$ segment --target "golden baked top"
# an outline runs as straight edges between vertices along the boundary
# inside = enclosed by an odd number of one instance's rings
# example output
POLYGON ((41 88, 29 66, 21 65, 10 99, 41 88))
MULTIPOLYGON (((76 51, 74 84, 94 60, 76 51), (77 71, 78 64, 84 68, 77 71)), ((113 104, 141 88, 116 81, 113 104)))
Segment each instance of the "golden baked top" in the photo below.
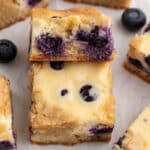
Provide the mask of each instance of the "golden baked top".
POLYGON ((130 40, 130 46, 131 50, 130 48, 131 53, 135 51, 136 55, 138 54, 136 53, 141 53, 145 56, 146 56, 150 55, 150 46, 149 48, 150 42, 150 33, 148 32, 145 33, 141 35, 137 35, 130 40))
POLYGON ((49 9, 37 8, 32 10, 32 22, 31 43, 29 57, 29 61, 75 61, 98 60, 105 60, 112 59, 112 51, 114 50, 113 39, 111 31, 111 19, 105 15, 101 12, 93 8, 74 8, 66 10, 55 10, 49 9))
POLYGON ((38 129, 43 128, 48 126, 57 128, 62 127, 67 127, 73 128, 77 126, 82 124, 87 123, 91 126, 96 123, 98 124, 105 125, 109 127, 113 127, 114 123, 114 98, 112 95, 112 71, 109 62, 105 63, 88 62, 86 63, 81 62, 79 63, 66 63, 60 66, 58 64, 50 63, 52 64, 46 63, 39 64, 37 63, 33 65, 31 70, 32 92, 32 106, 30 120, 33 129, 38 129))

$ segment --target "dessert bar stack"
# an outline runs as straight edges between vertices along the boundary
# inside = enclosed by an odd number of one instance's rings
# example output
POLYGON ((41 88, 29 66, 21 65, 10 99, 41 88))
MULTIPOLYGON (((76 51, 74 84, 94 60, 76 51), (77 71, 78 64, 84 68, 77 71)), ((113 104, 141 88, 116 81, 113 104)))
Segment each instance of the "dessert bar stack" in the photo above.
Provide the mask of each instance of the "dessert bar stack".
POLYGON ((31 142, 38 144, 65 144, 69 145, 89 141, 107 141, 111 138, 111 134, 113 130, 115 117, 114 107, 115 103, 114 97, 112 94, 112 72, 111 61, 115 55, 113 39, 111 29, 111 19, 95 9, 91 8, 77 8, 65 10, 54 10, 37 8, 32 11, 32 24, 31 43, 29 55, 29 60, 33 62, 30 72, 30 78, 32 89, 32 102, 30 114, 30 126, 31 142))

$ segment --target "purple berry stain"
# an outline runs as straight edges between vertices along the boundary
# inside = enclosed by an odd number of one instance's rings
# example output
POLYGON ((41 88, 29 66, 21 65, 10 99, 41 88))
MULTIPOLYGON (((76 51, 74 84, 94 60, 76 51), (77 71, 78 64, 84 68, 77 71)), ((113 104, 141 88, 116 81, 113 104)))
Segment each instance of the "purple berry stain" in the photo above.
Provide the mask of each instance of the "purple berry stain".
POLYGON ((102 134, 107 134, 108 132, 108 134, 112 132, 113 131, 113 127, 99 127, 97 124, 96 126, 91 128, 89 131, 90 133, 96 136, 98 136, 102 134))
POLYGON ((83 52, 91 58, 91 60, 107 60, 111 56, 112 52, 114 49, 114 44, 112 34, 110 29, 105 27, 106 28, 102 27, 96 26, 89 32, 87 32, 83 30, 78 31, 76 35, 76 40, 80 41, 87 42, 86 47, 87 48, 83 49, 83 52))
POLYGON ((42 1, 43 0, 28 0, 28 5, 32 7, 36 6, 36 5, 42 1))
POLYGON ((48 33, 40 35, 37 39, 37 48, 46 56, 53 56, 55 57, 63 55, 64 52, 63 47, 63 41, 61 37, 57 36, 53 37, 55 36, 52 36, 48 33))

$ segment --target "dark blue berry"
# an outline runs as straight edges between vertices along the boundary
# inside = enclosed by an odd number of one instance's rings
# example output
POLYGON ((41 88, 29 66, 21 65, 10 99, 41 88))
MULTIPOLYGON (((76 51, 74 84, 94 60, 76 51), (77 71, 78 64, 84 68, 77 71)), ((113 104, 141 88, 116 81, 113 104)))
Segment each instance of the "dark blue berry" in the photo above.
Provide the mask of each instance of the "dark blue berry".
POLYGON ((135 67, 139 69, 144 70, 144 68, 141 62, 137 59, 129 57, 128 59, 131 64, 135 66, 135 67))
POLYGON ((120 138, 116 144, 121 147, 122 145, 123 139, 124 141, 125 136, 124 136, 120 138))
POLYGON ((64 67, 64 62, 50 62, 51 69, 52 68, 55 70, 62 70, 64 67))
POLYGON ((3 39, 5 40, 0 40, 0 62, 3 63, 7 63, 11 61, 16 57, 17 53, 17 47, 14 45, 15 44, 8 40, 3 39))
POLYGON ((92 134, 97 135, 108 133, 110 133, 114 130, 113 129, 112 127, 106 127, 100 128, 97 126, 95 127, 94 127, 89 130, 92 134))
POLYGON ((56 37, 49 35, 51 34, 48 33, 40 35, 37 39, 37 45, 38 49, 42 51, 45 56, 51 56, 55 57, 60 56, 63 54, 63 41, 61 37, 55 36, 56 37))
POLYGON ((28 0, 28 5, 30 5, 32 7, 36 6, 36 5, 42 1, 43 0, 28 0))
POLYGON ((129 8, 131 9, 126 9, 122 15, 122 22, 125 28, 127 28, 129 30, 133 31, 138 30, 144 26, 146 22, 146 17, 143 11, 137 8, 129 8))
POLYGON ((91 102, 95 100, 96 100, 97 96, 96 93, 90 93, 90 91, 93 87, 90 85, 87 85, 83 86, 80 90, 80 94, 83 99, 87 102, 91 102))
POLYGON ((82 31, 77 32, 76 39, 81 41, 85 41, 88 42, 89 38, 89 34, 85 31, 81 30, 82 31))
POLYGON ((150 67, 150 54, 149 56, 145 57, 145 61, 150 67))
POLYGON ((68 90, 67 89, 63 89, 61 92, 61 96, 66 96, 64 95, 68 94, 68 90))

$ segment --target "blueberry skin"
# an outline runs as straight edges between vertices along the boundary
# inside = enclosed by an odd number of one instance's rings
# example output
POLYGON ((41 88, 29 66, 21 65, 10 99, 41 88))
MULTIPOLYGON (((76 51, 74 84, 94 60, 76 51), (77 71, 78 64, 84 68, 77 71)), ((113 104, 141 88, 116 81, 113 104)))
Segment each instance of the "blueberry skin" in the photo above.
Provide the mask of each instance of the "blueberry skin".
POLYGON ((68 94, 68 90, 67 89, 63 89, 61 92, 61 96, 64 96, 68 94))
POLYGON ((146 22, 146 17, 143 11, 137 8, 129 8, 131 9, 126 9, 122 15, 122 23, 126 29, 131 30, 129 31, 134 31, 138 30, 144 26, 146 22))
POLYGON ((58 71, 63 69, 64 67, 64 62, 60 62, 62 61, 58 62, 50 62, 51 69, 52 67, 53 69, 58 71))
POLYGON ((11 61, 16 57, 17 53, 17 46, 16 48, 15 44, 8 40, 2 39, 4 40, 0 40, 0 62, 3 63, 7 63, 11 61))
POLYGON ((83 100, 87 102, 93 102, 95 99, 96 101, 97 95, 94 94, 90 95, 90 91, 93 87, 90 85, 83 85, 85 86, 81 87, 80 92, 80 94, 83 100))

